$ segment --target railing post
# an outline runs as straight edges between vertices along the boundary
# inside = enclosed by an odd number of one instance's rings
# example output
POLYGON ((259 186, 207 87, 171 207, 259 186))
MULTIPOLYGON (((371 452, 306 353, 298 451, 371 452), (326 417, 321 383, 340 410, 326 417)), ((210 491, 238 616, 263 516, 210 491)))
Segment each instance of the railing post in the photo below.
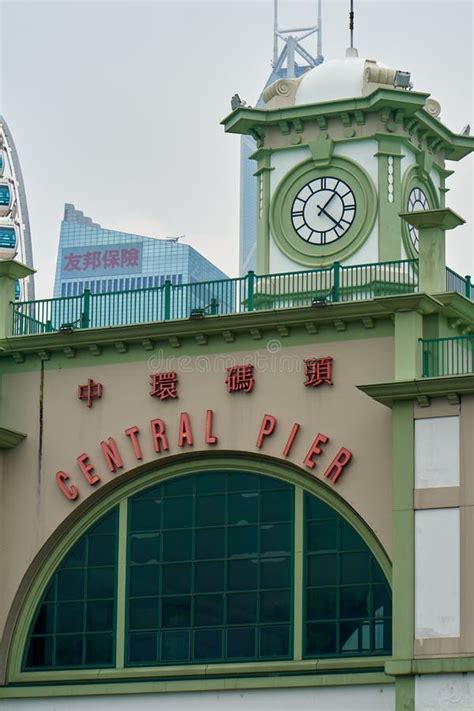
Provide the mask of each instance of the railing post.
POLYGON ((470 299, 471 299, 471 287, 472 289, 471 275, 466 275, 465 278, 465 296, 470 299))
POLYGON ((217 299, 214 297, 212 297, 209 305, 210 307, 210 315, 217 315, 218 311, 219 304, 217 299))
POLYGON ((165 280, 164 285, 164 316, 165 320, 171 320, 171 286, 172 284, 170 280, 165 280))
POLYGON ((424 378, 429 377, 429 357, 430 355, 429 350, 426 349, 423 339, 419 339, 420 344, 422 353, 422 377, 424 378))
POLYGON ((255 272, 252 270, 250 270, 247 275, 247 311, 254 311, 254 302, 255 280, 255 272))
POLYGON ((91 293, 89 289, 84 289, 82 299, 83 302, 82 305, 81 321, 80 322, 81 328, 89 328, 90 324, 90 295, 91 293))
POLYGON ((334 273, 332 295, 332 301, 337 302, 340 300, 340 280, 341 266, 340 262, 336 261, 333 266, 334 273))

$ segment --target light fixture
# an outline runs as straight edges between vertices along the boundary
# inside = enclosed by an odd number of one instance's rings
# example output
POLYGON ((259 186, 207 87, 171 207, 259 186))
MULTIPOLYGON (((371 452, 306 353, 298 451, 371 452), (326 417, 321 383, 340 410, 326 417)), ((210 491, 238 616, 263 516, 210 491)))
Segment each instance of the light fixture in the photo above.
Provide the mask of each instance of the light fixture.
POLYGON ((411 89, 413 86, 410 81, 411 73, 406 71, 397 70, 395 74, 394 83, 394 87, 397 88, 411 89))
POLYGON ((73 332, 74 328, 72 323, 64 323, 60 325, 59 330, 60 333, 70 334, 73 332))
POLYGON ((191 320, 200 320, 204 319, 205 314, 205 310, 201 308, 196 308, 191 310, 189 318, 191 320))
POLYGON ((326 296, 318 296, 320 297, 315 297, 313 298, 311 303, 313 307, 317 307, 326 306, 328 302, 326 296))
POLYGON ((231 107, 232 111, 236 110, 238 108, 242 105, 242 102, 238 94, 236 94, 232 96, 231 101, 231 107))

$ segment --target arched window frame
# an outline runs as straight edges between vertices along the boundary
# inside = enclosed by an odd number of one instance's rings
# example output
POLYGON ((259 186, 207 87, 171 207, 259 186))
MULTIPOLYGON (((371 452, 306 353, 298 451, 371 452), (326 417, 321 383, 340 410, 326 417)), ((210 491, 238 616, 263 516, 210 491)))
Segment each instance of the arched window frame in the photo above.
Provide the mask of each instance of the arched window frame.
MULTIPOLYGON (((39 671, 23 671, 22 666, 25 647, 37 607, 54 572, 70 549, 88 529, 115 506, 119 506, 119 538, 118 561, 119 579, 117 600, 116 667, 100 669, 100 679, 125 679, 164 678, 183 670, 184 674, 208 675, 210 666, 221 677, 242 673, 296 672, 314 668, 314 659, 303 659, 303 638, 304 500, 305 491, 313 495, 332 508, 357 531, 377 561, 391 587, 391 563, 379 540, 358 514, 329 486, 292 465, 261 457, 245 456, 212 456, 214 457, 183 457, 168 464, 162 463, 159 469, 138 469, 103 487, 96 496, 88 499, 71 514, 52 535, 37 555, 20 586, 7 622, 4 644, 9 651, 3 655, 7 660, 6 683, 37 683, 71 680, 97 680, 97 672, 93 668, 39 671), (295 487, 294 575, 293 660, 203 664, 190 664, 171 666, 125 667, 126 566, 129 498, 150 487, 178 477, 211 470, 228 471, 244 471, 278 478, 295 487)), ((328 671, 360 669, 362 660, 364 669, 380 669, 388 655, 372 656, 338 656, 322 659, 317 666, 328 671)))

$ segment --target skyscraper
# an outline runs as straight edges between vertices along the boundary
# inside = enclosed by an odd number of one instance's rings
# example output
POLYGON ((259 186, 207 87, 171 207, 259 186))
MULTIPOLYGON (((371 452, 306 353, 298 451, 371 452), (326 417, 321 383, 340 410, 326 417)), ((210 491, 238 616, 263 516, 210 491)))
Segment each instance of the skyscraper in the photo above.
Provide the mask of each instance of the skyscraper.
MULTIPOLYGON (((274 0, 274 30, 272 70, 268 79, 256 104, 257 108, 263 106, 262 94, 266 88, 279 79, 292 78, 298 78, 312 68, 323 62, 322 43, 321 0, 318 0, 317 21, 315 25, 308 27, 288 29, 280 29, 278 23, 278 0, 274 0), (309 52, 303 44, 306 39, 314 35, 317 39, 316 56, 309 52), (279 42, 284 44, 279 52, 279 42)), ((256 248, 257 236, 256 232, 257 216, 257 181, 254 175, 255 167, 249 156, 256 151, 256 144, 254 138, 250 136, 242 136, 241 141, 240 166, 240 234, 239 269, 241 274, 258 269, 256 258, 256 248)))

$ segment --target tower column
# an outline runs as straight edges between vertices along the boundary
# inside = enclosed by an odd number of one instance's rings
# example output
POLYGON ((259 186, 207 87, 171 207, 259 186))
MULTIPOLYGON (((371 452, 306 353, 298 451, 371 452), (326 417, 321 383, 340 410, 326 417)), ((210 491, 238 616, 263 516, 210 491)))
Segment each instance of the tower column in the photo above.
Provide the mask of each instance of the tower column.
POLYGON ((11 337, 13 334, 13 312, 11 304, 15 299, 16 280, 24 278, 36 272, 29 267, 13 260, 7 261, 0 261, 0 339, 11 337))
POLYGON ((404 156, 400 153, 400 142, 398 138, 387 136, 380 136, 378 142, 378 150, 376 154, 378 161, 378 186, 379 202, 378 225, 378 256, 380 261, 400 260, 401 256, 401 241, 400 236, 401 224, 398 216, 402 208, 401 201, 401 160, 404 156))

